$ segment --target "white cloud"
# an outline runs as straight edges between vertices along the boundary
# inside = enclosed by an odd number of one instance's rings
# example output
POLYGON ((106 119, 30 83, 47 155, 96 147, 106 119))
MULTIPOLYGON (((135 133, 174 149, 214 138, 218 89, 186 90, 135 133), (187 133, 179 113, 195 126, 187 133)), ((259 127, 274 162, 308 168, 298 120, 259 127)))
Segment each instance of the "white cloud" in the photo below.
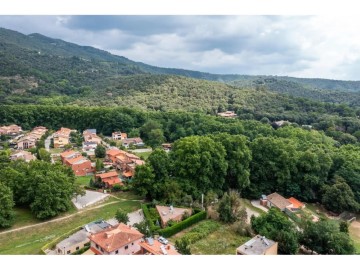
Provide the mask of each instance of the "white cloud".
POLYGON ((126 17, 122 18, 112 17, 94 17, 90 18, 65 16, 0 16, 0 26, 20 31, 27 34, 35 32, 83 45, 95 46, 126 57, 130 59, 158 66, 183 68, 216 73, 262 74, 285 75, 301 77, 322 77, 327 78, 360 80, 356 70, 360 62, 360 37, 358 29, 360 18, 355 16, 250 16, 222 16, 126 17))

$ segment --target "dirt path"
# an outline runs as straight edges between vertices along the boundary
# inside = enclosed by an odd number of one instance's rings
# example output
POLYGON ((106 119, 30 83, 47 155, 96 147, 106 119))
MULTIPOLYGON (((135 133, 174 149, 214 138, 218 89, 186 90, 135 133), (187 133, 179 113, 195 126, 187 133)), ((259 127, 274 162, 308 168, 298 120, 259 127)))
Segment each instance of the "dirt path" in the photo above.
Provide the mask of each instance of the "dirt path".
POLYGON ((99 205, 93 206, 89 208, 82 209, 78 211, 75 213, 62 217, 61 217, 48 221, 35 224, 17 228, 15 229, 9 230, 2 232, 0 232, 0 235, 17 231, 29 228, 35 227, 54 222, 57 222, 62 220, 67 219, 73 216, 95 209, 101 208, 108 205, 118 203, 121 201, 141 201, 139 200, 131 200, 121 199, 114 196, 112 196, 118 199, 118 201, 115 201, 99 205))

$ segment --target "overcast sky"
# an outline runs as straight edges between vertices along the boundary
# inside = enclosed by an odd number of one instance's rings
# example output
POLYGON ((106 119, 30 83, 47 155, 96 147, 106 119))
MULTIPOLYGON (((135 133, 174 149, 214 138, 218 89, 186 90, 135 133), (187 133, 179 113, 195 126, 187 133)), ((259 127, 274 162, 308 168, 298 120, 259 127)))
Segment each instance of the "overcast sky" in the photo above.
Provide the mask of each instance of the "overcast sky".
POLYGON ((206 72, 224 74, 277 75, 285 75, 299 77, 322 78, 352 80, 360 80, 360 18, 353 16, 336 17, 332 16, 0 16, 0 26, 27 34, 37 33, 75 43, 97 47, 128 58, 135 61, 139 61, 156 66, 188 69, 206 72))

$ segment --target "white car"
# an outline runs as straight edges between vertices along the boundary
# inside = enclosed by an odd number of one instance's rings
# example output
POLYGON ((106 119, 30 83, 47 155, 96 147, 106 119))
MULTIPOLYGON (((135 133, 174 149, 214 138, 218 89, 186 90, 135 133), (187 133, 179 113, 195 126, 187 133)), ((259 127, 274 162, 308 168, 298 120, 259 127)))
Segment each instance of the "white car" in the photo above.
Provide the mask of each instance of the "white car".
POLYGON ((159 242, 165 245, 168 244, 169 241, 163 237, 161 235, 158 239, 159 242))

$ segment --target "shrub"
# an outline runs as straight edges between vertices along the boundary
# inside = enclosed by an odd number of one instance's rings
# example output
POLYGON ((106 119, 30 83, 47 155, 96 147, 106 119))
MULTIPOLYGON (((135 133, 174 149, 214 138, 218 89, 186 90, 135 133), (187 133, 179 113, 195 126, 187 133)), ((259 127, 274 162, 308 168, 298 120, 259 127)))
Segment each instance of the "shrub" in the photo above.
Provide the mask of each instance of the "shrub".
POLYGON ((165 237, 170 237, 175 234, 183 230, 200 221, 206 219, 207 213, 206 215, 206 211, 202 211, 192 216, 187 219, 176 224, 171 227, 168 227, 164 229, 158 230, 159 234, 165 237))
POLYGON ((119 184, 114 184, 112 188, 114 192, 115 191, 116 192, 117 191, 121 191, 122 190, 122 186, 119 184))
POLYGON ((157 226, 157 225, 153 223, 157 221, 155 219, 155 221, 153 220, 149 210, 146 204, 142 204, 141 207, 143 211, 144 215, 150 226, 150 230, 153 232, 157 232, 160 228, 160 226, 157 226))
POLYGON ((200 240, 208 235, 213 232, 217 230, 220 226, 220 224, 216 222, 209 220, 205 221, 202 222, 202 223, 198 225, 193 229, 184 235, 181 239, 185 239, 191 244, 196 242, 200 240))

